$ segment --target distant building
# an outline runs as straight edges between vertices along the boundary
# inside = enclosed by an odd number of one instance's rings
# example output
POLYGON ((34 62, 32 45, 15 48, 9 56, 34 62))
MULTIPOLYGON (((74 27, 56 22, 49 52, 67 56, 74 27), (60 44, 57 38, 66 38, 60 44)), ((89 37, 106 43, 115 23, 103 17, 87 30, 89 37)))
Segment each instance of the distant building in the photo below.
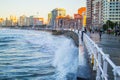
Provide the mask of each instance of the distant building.
POLYGON ((54 28, 55 26, 53 25, 56 25, 56 18, 59 16, 64 16, 62 17, 66 16, 66 10, 63 8, 56 8, 54 9, 53 9, 51 13, 52 13, 52 17, 50 23, 54 28))
POLYGON ((12 16, 12 14, 9 19, 10 19, 11 22, 11 26, 16 26, 18 21, 17 17, 16 16, 12 16))
POLYGON ((36 26, 43 25, 44 21, 44 18, 41 18, 37 16, 32 16, 28 17, 24 15, 22 16, 20 16, 19 20, 18 24, 19 22, 19 26, 36 26))
POLYGON ((34 18, 34 26, 38 26, 43 25, 44 21, 44 19, 43 18, 35 17, 34 18))
POLYGON ((66 28, 70 28, 70 24, 69 26, 71 17, 68 15, 66 16, 57 16, 56 19, 56 26, 55 24, 56 28, 55 26, 56 29, 64 28, 68 29, 66 28))
POLYGON ((69 29, 81 29, 83 24, 83 22, 81 21, 83 17, 81 16, 83 15, 78 14, 74 14, 74 18, 73 18, 68 15, 63 17, 64 16, 58 16, 57 18, 56 25, 56 29, 62 29, 60 28, 69 29))
POLYGON ((78 14, 83 15, 83 13, 86 13, 86 7, 82 7, 78 9, 78 14))
POLYGON ((30 18, 29 17, 25 17, 25 26, 30 26, 30 18))
POLYGON ((83 16, 79 14, 74 14, 75 24, 77 28, 77 29, 81 29, 83 26, 83 16))
POLYGON ((2 18, 0 18, 0 26, 2 26, 4 21, 4 19, 2 18))
POLYGON ((20 17, 18 23, 19 26, 26 26, 26 17, 27 16, 23 15, 21 16, 20 17))
POLYGON ((33 26, 34 24, 34 16, 30 16, 29 18, 30 22, 30 26, 33 26))
POLYGON ((81 17, 80 22, 83 24, 80 24, 84 27, 86 27, 86 7, 82 7, 78 9, 78 14, 82 16, 82 19, 81 17))
POLYGON ((12 26, 12 23, 10 19, 6 18, 5 22, 5 26, 8 26, 6 27, 12 26))
POLYGON ((48 13, 48 23, 50 26, 50 22, 52 17, 52 13, 48 13))

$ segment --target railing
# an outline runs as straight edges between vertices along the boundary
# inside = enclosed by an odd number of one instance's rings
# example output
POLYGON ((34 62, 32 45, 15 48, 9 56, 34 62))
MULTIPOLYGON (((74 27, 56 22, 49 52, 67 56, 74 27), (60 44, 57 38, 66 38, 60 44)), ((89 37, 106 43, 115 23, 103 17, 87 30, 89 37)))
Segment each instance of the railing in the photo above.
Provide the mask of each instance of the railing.
POLYGON ((113 69, 112 72, 114 76, 114 80, 120 80, 120 66, 116 66, 111 60, 109 57, 109 55, 104 53, 101 48, 100 49, 96 43, 95 45, 95 42, 91 40, 89 36, 88 35, 84 33, 83 36, 83 41, 87 49, 88 53, 89 57, 90 55, 90 60, 93 65, 93 70, 97 71, 96 72, 96 80, 109 80, 108 77, 108 63, 112 68, 113 69))

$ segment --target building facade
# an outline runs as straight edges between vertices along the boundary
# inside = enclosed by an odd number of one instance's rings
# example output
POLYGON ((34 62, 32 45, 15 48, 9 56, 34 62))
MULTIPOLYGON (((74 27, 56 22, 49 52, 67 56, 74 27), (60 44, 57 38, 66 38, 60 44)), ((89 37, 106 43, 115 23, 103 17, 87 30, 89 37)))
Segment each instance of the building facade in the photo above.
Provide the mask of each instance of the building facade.
POLYGON ((80 19, 81 25, 82 27, 86 27, 86 7, 82 7, 78 9, 78 14, 81 16, 83 17, 80 19))
POLYGON ((53 9, 51 13, 52 15, 50 23, 52 27, 55 27, 56 23, 56 18, 59 16, 64 16, 62 17, 66 16, 66 10, 63 8, 56 8, 54 9, 53 9))
POLYGON ((4 19, 2 18, 0 18, 0 27, 3 26, 4 19))
POLYGON ((48 25, 52 25, 50 23, 52 17, 52 13, 48 13, 48 22, 47 20, 48 25))
POLYGON ((107 20, 109 20, 115 23, 120 24, 120 0, 102 0, 102 22, 103 24, 106 23, 107 20))
POLYGON ((18 21, 17 17, 15 16, 10 15, 12 16, 10 16, 11 26, 16 26, 18 21))
POLYGON ((106 21, 109 20, 115 23, 120 24, 120 0, 87 0, 87 27, 98 28, 102 27, 104 23, 105 25, 106 23, 106 21))
POLYGON ((87 15, 87 21, 86 26, 90 28, 92 27, 92 23, 93 17, 92 18, 93 10, 93 0, 87 0, 87 10, 86 15, 87 13, 86 17, 87 15))
POLYGON ((101 1, 99 0, 100 1, 95 0, 94 2, 93 0, 93 7, 92 5, 93 9, 92 13, 93 11, 92 16, 92 28, 96 29, 100 29, 98 28, 102 27, 101 16, 102 16, 101 13, 101 1))
POLYGON ((18 25, 21 26, 26 26, 26 17, 27 16, 23 15, 19 17, 18 25))

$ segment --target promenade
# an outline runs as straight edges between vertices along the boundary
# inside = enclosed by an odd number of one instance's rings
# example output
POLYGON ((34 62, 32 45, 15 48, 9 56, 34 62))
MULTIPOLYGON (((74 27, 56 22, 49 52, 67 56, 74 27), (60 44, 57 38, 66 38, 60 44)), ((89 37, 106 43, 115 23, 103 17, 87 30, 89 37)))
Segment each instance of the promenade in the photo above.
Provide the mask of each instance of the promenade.
MULTIPOLYGON (((98 33, 91 33, 90 36, 93 41, 95 41, 96 44, 98 44, 98 46, 102 48, 102 49, 105 54, 109 54, 110 58, 116 65, 120 65, 120 36, 116 36, 107 34, 102 34, 101 40, 98 33)), ((109 74, 111 75, 107 77, 109 77, 109 80, 113 80, 113 75, 110 70, 111 68, 111 66, 108 70, 108 74, 109 74)))
POLYGON ((104 53, 109 54, 111 59, 113 60, 113 63, 114 61, 116 65, 120 65, 120 38, 118 35, 117 37, 113 35, 103 34, 102 33, 102 37, 100 41, 99 34, 98 33, 94 33, 93 35, 93 33, 89 36, 91 36, 91 39, 97 43, 99 47, 101 47, 104 53))

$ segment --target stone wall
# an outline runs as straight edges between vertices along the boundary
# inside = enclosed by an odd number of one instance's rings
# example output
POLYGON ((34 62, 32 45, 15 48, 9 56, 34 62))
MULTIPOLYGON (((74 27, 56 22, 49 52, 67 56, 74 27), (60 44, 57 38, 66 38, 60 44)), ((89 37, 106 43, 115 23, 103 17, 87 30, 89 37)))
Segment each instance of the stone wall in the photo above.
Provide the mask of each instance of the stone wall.
POLYGON ((78 48, 79 44, 79 39, 78 35, 74 32, 73 31, 63 30, 64 31, 60 30, 52 30, 52 34, 55 35, 63 35, 67 37, 68 38, 74 39, 73 40, 74 43, 78 48))

